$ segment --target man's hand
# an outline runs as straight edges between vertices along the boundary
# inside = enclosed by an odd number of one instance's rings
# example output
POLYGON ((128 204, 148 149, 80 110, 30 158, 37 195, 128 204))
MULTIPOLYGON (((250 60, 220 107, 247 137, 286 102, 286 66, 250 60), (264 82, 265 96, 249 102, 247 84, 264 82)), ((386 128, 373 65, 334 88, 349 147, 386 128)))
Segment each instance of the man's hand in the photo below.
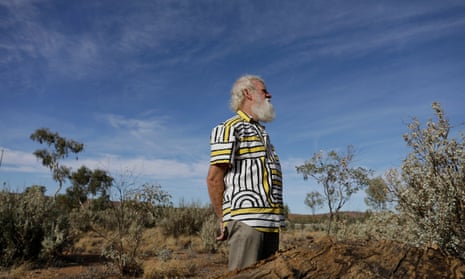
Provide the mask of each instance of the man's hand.
POLYGON ((220 235, 215 239, 218 241, 224 241, 226 240, 228 236, 228 232, 226 227, 224 227, 223 222, 220 222, 220 235))
POLYGON ((224 177, 226 173, 228 168, 228 164, 218 164, 216 165, 211 165, 208 172, 207 179, 208 190, 212 206, 217 216, 220 221, 220 235, 216 239, 219 241, 223 241, 227 239, 227 231, 223 224, 222 219, 223 214, 222 209, 224 191, 225 187, 224 182, 224 177))

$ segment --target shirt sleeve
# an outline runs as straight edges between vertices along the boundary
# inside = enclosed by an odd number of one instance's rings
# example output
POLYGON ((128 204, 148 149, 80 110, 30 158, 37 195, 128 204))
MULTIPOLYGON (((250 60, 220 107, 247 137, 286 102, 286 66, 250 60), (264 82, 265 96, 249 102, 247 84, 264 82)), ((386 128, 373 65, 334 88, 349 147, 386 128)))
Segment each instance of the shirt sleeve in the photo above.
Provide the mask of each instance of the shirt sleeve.
POLYGON ((232 164, 234 160, 235 139, 233 127, 221 124, 212 129, 210 140, 210 146, 211 150, 210 157, 210 165, 221 164, 232 164))

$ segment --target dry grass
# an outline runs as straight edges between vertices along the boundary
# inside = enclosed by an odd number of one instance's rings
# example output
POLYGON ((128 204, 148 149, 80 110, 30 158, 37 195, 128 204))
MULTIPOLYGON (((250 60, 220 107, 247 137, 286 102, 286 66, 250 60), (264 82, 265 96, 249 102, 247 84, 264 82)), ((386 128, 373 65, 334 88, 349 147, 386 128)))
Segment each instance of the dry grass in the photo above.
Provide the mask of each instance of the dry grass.
POLYGON ((326 233, 321 231, 313 231, 309 229, 297 229, 287 230, 281 233, 280 236, 280 250, 286 250, 290 248, 294 248, 297 243, 302 243, 302 241, 306 241, 319 238, 326 235, 326 233))
POLYGON ((177 237, 169 236, 164 236, 161 232, 161 228, 151 228, 146 230, 143 235, 141 244, 140 249, 141 254, 146 257, 155 256, 159 255, 161 251, 177 251, 182 250, 189 251, 192 253, 202 253, 202 246, 201 239, 197 236, 181 236, 177 237))
POLYGON ((226 266, 227 257, 222 253, 210 254, 205 251, 202 241, 198 235, 173 237, 174 236, 164 236, 159 228, 153 228, 145 230, 141 247, 141 254, 145 255, 143 267, 144 271, 144 278, 206 278, 204 277, 197 277, 202 270, 207 270, 206 266, 219 264, 226 266))
POLYGON ((28 272, 33 269, 33 265, 31 263, 27 262, 26 262, 18 266, 11 269, 7 272, 3 273, 0 275, 0 279, 8 278, 9 279, 19 279, 24 278, 24 275, 28 272))
POLYGON ((172 259, 167 261, 148 261, 143 265, 144 270, 144 274, 143 278, 146 279, 171 278, 182 278, 191 277, 196 274, 197 266, 194 260, 192 261, 180 260, 176 259, 172 259))
POLYGON ((81 236, 78 241, 74 244, 72 253, 73 252, 87 254, 100 254, 102 250, 101 250, 104 244, 104 239, 96 234, 94 233, 86 233, 81 236))
MULTIPOLYGON (((156 227, 146 229, 143 234, 139 248, 139 253, 140 257, 137 259, 144 271, 144 278, 204 278, 206 277, 195 277, 206 272, 216 272, 226 269, 227 258, 226 245, 220 245, 221 249, 216 253, 212 254, 207 251, 199 235, 193 235, 189 236, 183 235, 176 237, 163 235, 161 228, 156 227)), ((106 242, 103 238, 94 233, 89 232, 81 236, 70 253, 79 258, 79 255, 93 255, 99 257, 106 242)), ((21 270, 15 271, 11 270, 8 278, 23 278, 21 270)), ((85 261, 86 257, 81 262, 85 261)))

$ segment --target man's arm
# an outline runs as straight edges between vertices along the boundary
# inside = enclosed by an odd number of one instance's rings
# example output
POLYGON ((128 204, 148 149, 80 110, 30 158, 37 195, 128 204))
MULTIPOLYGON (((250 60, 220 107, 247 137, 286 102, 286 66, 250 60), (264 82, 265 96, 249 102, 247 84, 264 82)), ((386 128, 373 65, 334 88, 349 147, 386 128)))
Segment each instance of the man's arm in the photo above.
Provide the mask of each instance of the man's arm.
POLYGON ((219 164, 215 165, 210 165, 207 177, 207 182, 208 190, 211 202, 214 210, 216 214, 220 221, 221 235, 216 239, 221 240, 225 240, 226 237, 224 227, 223 229, 222 212, 223 196, 225 188, 224 181, 224 177, 226 173, 228 168, 228 164, 219 164))

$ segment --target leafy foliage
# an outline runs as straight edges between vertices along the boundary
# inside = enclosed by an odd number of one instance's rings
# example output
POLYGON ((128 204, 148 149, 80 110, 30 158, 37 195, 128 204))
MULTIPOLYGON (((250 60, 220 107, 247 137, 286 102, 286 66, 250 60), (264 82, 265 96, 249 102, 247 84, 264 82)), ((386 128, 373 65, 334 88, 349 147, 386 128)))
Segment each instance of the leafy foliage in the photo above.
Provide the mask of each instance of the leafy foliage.
POLYGON ((69 212, 73 209, 83 205, 91 195, 100 200, 100 205, 107 203, 110 198, 107 192, 112 183, 113 179, 106 171, 98 169, 92 170, 82 165, 77 171, 73 172, 69 166, 64 165, 61 161, 67 157, 71 153, 77 154, 84 150, 84 144, 62 137, 58 133, 52 132, 49 129, 43 128, 35 131, 29 138, 41 144, 46 144, 48 148, 35 150, 34 155, 41 160, 43 165, 47 167, 52 171, 53 179, 59 183, 58 187, 55 193, 55 197, 58 201, 60 208, 69 212), (66 195, 58 195, 63 186, 64 182, 69 180, 73 184, 66 191, 66 195), (98 193, 99 197, 95 197, 98 193))
POLYGON ((110 197, 108 192, 113 182, 113 178, 108 175, 106 171, 98 169, 92 170, 83 165, 76 171, 71 174, 70 179, 73 185, 66 189, 66 194, 61 197, 65 200, 69 210, 78 207, 82 207, 89 197, 93 197, 94 201, 96 199, 100 201, 100 203, 95 202, 92 204, 103 209, 105 207, 101 207, 102 203, 109 204, 110 197))

